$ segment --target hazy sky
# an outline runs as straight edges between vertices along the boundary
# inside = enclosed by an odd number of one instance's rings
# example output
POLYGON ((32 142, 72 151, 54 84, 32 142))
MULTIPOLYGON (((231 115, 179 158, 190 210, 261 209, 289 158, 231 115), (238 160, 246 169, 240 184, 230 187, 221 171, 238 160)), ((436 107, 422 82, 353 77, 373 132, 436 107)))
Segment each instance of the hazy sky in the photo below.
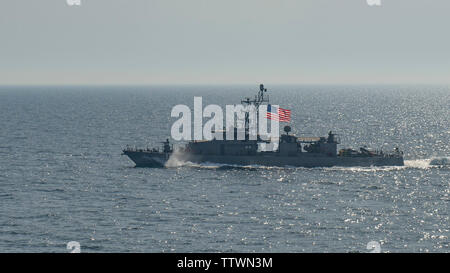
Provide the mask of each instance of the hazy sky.
POLYGON ((68 6, 65 0, 0 0, 0 84, 133 84, 196 83, 216 84, 229 83, 404 83, 450 83, 450 0, 381 0, 382 7, 370 7, 365 0, 81 0, 81 6, 68 6))

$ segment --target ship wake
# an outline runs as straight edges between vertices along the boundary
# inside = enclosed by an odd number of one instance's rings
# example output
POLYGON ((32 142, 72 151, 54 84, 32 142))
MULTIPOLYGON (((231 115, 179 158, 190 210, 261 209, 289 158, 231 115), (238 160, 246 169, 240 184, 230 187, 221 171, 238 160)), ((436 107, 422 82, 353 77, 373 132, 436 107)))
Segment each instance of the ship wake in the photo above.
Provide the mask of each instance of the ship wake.
POLYGON ((432 168, 446 167, 450 166, 450 157, 446 156, 442 157, 435 157, 427 159, 406 160, 405 161, 405 166, 411 168, 425 169, 432 168))

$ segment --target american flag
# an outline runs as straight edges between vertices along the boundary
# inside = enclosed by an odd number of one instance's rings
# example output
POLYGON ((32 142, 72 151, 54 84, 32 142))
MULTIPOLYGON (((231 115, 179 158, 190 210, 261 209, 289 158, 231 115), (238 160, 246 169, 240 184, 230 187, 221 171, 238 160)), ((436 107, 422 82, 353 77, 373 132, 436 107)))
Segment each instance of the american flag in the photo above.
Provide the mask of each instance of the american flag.
POLYGON ((273 106, 269 104, 267 107, 267 111, 266 118, 268 119, 277 120, 281 122, 290 122, 291 112, 291 110, 281 108, 277 106, 273 106))

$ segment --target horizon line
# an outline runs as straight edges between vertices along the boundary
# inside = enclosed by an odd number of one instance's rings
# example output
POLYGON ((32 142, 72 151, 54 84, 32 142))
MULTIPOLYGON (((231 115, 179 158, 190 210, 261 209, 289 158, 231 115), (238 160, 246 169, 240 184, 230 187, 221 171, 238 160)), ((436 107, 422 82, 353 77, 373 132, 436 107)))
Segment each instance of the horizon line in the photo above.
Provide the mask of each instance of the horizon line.
POLYGON ((135 87, 144 86, 220 86, 257 85, 261 84, 268 85, 281 85, 290 86, 294 85, 298 86, 302 85, 307 86, 315 85, 316 86, 377 86, 397 86, 401 85, 405 86, 410 85, 417 85, 440 86, 450 86, 450 83, 428 83, 424 82, 410 83, 395 82, 365 83, 320 83, 316 82, 306 83, 290 83, 270 82, 238 83, 214 83, 201 82, 197 83, 129 83, 16 83, 12 84, 8 83, 0 83, 0 87, 61 87, 68 86, 66 87, 83 86, 88 86, 97 87, 106 86, 111 87, 118 86, 116 87, 125 86, 137 86, 135 87))

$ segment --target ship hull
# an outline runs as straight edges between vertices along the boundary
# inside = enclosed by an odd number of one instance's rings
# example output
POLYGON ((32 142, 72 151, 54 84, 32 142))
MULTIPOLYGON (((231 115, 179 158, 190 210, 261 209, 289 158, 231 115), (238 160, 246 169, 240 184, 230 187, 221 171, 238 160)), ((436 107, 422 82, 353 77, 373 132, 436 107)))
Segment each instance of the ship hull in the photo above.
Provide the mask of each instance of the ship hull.
POLYGON ((170 156, 170 154, 158 153, 141 152, 137 151, 124 151, 123 154, 126 155, 135 163, 136 167, 164 167, 170 156))
POLYGON ((177 161, 197 163, 211 163, 246 166, 251 165, 272 166, 285 167, 283 166, 304 167, 331 167, 335 166, 352 167, 387 166, 404 166, 404 161, 402 156, 395 157, 373 156, 367 157, 333 156, 325 156, 306 153, 294 156, 282 156, 270 154, 248 155, 231 156, 227 155, 202 155, 183 153, 166 154, 162 153, 136 152, 123 152, 139 167, 165 167, 167 162, 171 157, 177 161))

